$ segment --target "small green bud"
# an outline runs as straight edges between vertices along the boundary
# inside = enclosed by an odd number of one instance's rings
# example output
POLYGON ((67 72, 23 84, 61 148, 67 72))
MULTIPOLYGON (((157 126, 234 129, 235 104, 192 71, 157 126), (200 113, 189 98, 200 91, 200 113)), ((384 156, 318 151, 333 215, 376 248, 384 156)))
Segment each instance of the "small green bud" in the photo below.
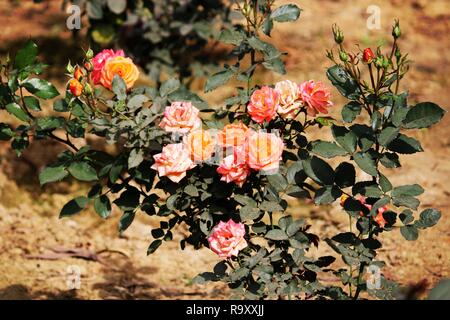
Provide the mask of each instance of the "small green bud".
POLYGON ((92 94, 92 88, 87 82, 84 87, 84 93, 88 95, 92 94))
POLYGON ((344 35, 342 31, 340 29, 335 23, 332 28, 333 33, 335 41, 337 44, 341 44, 344 40, 344 35))
POLYGON ((387 69, 390 65, 390 61, 387 57, 383 57, 382 67, 385 69, 387 69))
POLYGON ((396 20, 393 26, 392 33, 392 37, 393 35, 394 39, 398 39, 401 35, 401 30, 399 25, 399 21, 397 20, 396 20))
POLYGON ((73 74, 75 69, 71 64, 71 62, 69 61, 66 67, 66 70, 68 74, 73 74))
POLYGON ((340 60, 344 62, 348 62, 349 56, 348 58, 348 54, 345 51, 341 50, 339 54, 340 60))
POLYGON ((92 49, 90 48, 89 48, 86 53, 86 57, 89 61, 90 60, 94 57, 94 53, 92 49))
POLYGON ((381 56, 377 56, 377 57, 375 61, 375 66, 379 69, 381 69, 383 66, 383 57, 381 56))

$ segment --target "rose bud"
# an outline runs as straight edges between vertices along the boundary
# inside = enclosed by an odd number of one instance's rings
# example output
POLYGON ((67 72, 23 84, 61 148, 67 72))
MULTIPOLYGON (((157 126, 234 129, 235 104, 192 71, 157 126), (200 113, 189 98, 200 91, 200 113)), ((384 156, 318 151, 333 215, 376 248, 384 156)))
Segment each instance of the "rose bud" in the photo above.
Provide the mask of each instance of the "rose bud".
POLYGON ((90 48, 89 48, 86 53, 86 58, 89 60, 93 58, 94 56, 93 50, 90 48))
POLYGON ((88 95, 91 94, 92 94, 93 90, 92 92, 92 87, 87 83, 86 82, 84 89, 84 93, 88 95))
POLYGON ((86 62, 84 65, 84 66, 87 71, 91 71, 93 70, 93 66, 91 62, 86 62))
POLYGON ((363 61, 366 63, 370 64, 373 60, 375 57, 375 55, 371 49, 372 48, 365 48, 363 52, 363 61))
POLYGON ((347 53, 346 52, 341 50, 339 54, 340 58, 340 60, 344 62, 348 62, 349 58, 347 53))
POLYGON ((83 71, 77 66, 75 69, 74 73, 74 77, 76 80, 80 80, 83 76, 83 71))
POLYGON ((76 79, 71 79, 69 83, 69 89, 72 94, 76 97, 80 96, 82 93, 83 89, 83 85, 76 79))

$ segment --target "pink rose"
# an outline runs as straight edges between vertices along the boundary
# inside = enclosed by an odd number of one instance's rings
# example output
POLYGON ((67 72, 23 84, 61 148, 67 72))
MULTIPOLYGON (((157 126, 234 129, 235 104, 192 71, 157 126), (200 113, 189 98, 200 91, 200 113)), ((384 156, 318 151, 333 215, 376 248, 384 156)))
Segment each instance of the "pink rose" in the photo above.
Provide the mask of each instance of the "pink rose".
POLYGON ((208 238, 210 249, 221 257, 228 258, 232 256, 238 256, 239 251, 247 247, 247 243, 244 238, 245 234, 245 228, 244 224, 240 223, 236 223, 231 219, 227 222, 220 221, 218 225, 214 227, 211 234, 208 238))
POLYGON ((103 68, 107 61, 111 58, 117 57, 118 56, 125 57, 124 51, 120 50, 116 52, 112 49, 105 49, 99 53, 94 57, 92 61, 93 65, 93 69, 91 74, 91 78, 94 84, 96 85, 100 83, 103 68))
POLYGON ((302 104, 298 99, 300 93, 299 86, 295 83, 289 80, 286 80, 275 83, 275 90, 279 95, 279 103, 277 111, 280 116, 285 119, 294 119, 298 111, 302 104))
POLYGON ((201 120, 198 115, 200 111, 192 105, 191 102, 173 102, 170 106, 165 107, 164 117, 159 126, 169 132, 187 133, 193 130, 200 128, 202 124, 201 120))
POLYGON ((178 183, 182 179, 186 176, 186 171, 191 169, 195 167, 195 164, 191 160, 189 152, 181 142, 176 144, 169 144, 163 147, 162 152, 153 156, 155 161, 151 168, 157 171, 160 177, 165 176, 174 182, 178 183))
POLYGON ((242 186, 250 172, 250 169, 245 161, 245 157, 243 154, 244 149, 240 148, 235 148, 234 153, 222 159, 221 163, 217 169, 217 172, 222 175, 221 180, 228 183, 233 182, 242 188, 242 186))
POLYGON ((250 168, 257 170, 263 170, 268 173, 275 172, 278 170, 284 147, 283 140, 273 133, 269 133, 262 131, 258 131, 250 134, 246 144, 246 151, 247 163, 250 168))
POLYGON ((307 113, 312 116, 316 116, 319 112, 327 114, 328 112, 327 108, 334 104, 330 101, 331 94, 329 90, 325 86, 322 82, 316 82, 313 80, 309 80, 299 85, 300 93, 300 97, 307 107, 307 113))
POLYGON ((261 123, 272 120, 276 116, 276 112, 278 107, 279 99, 279 94, 273 89, 267 86, 264 86, 260 89, 254 91, 250 99, 250 103, 248 105, 247 111, 250 115, 254 122, 261 123))

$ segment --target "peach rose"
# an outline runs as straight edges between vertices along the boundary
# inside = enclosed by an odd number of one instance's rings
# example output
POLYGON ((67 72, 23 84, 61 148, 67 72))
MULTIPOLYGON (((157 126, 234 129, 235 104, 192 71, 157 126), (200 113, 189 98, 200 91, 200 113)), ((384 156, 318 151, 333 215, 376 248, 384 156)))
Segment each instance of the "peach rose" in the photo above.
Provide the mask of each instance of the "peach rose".
POLYGON ((83 90, 83 85, 76 79, 71 79, 69 83, 69 89, 73 96, 77 97, 81 95, 83 90))
POLYGON ((105 49, 96 55, 92 60, 92 67, 93 69, 91 74, 91 78, 93 82, 95 85, 100 84, 100 80, 102 72, 103 69, 105 64, 110 58, 114 58, 115 57, 120 56, 124 57, 125 55, 123 50, 120 50, 116 52, 114 50, 110 49, 105 49))
POLYGON ((307 111, 308 115, 315 116, 319 113, 328 113, 327 108, 332 106, 333 104, 330 100, 331 94, 329 90, 325 86, 322 82, 316 82, 313 80, 309 80, 299 85, 300 95, 301 99, 307 107, 307 111))
POLYGON ((270 173, 278 170, 284 147, 283 140, 275 134, 261 131, 257 132, 253 132, 250 134, 246 144, 246 151, 247 163, 251 169, 262 170, 270 173))
POLYGON ((130 58, 126 58, 121 56, 117 56, 107 60, 102 70, 100 78, 100 83, 106 88, 110 90, 112 89, 112 84, 114 76, 117 75, 121 77, 124 81, 127 87, 127 89, 131 89, 139 76, 139 71, 137 67, 130 58))
POLYGON ((200 111, 192 105, 191 102, 172 102, 171 106, 166 106, 163 119, 160 124, 160 127, 169 132, 187 133, 193 130, 200 128, 202 124, 201 120, 198 115, 200 111))
POLYGON ((235 124, 227 124, 218 134, 218 142, 221 146, 226 147, 232 147, 244 145, 247 135, 249 128, 242 122, 239 122, 235 124))
POLYGON ((275 90, 279 95, 280 99, 279 100, 279 104, 277 110, 278 114, 285 119, 294 119, 298 111, 302 104, 298 99, 300 93, 299 86, 295 83, 289 80, 285 80, 275 83, 275 90))
MULTIPOLYGON (((387 211, 388 210, 387 206, 383 206, 383 207, 378 208, 376 218, 375 216, 374 220, 381 228, 385 228, 384 227, 387 222, 384 218, 383 213, 387 211)), ((367 208, 370 210, 372 210, 372 205, 366 203, 366 199, 365 197, 361 197, 359 201, 367 208)), ((362 216, 365 214, 362 212, 360 212, 360 216, 362 216)))
POLYGON ((191 132, 186 136, 184 138, 184 142, 188 150, 193 161, 205 161, 209 159, 215 151, 216 143, 216 139, 211 135, 209 131, 200 129, 191 132))
POLYGON ((231 219, 227 222, 220 221, 219 224, 214 227, 211 234, 208 238, 210 249, 221 257, 226 258, 233 256, 238 256, 239 251, 247 247, 247 243, 244 238, 245 234, 245 226, 241 223, 236 223, 231 219))
POLYGON ((228 183, 233 182, 242 187, 243 183, 246 181, 247 177, 250 173, 250 169, 247 164, 244 160, 244 156, 242 155, 243 149, 241 148, 235 148, 234 153, 222 159, 222 161, 217 169, 217 172, 222 175, 221 180, 228 183))
POLYGON ((153 156, 155 163, 150 167, 157 171, 160 177, 165 176, 174 182, 178 183, 182 179, 186 176, 186 171, 191 169, 195 167, 195 164, 191 160, 189 152, 182 143, 175 144, 169 144, 163 147, 162 152, 153 156))
POLYGON ((248 105, 247 111, 251 117, 252 120, 258 123, 262 123, 265 121, 270 121, 276 116, 276 112, 278 107, 279 99, 279 94, 273 89, 267 86, 264 86, 260 89, 254 91, 250 99, 250 103, 248 105))

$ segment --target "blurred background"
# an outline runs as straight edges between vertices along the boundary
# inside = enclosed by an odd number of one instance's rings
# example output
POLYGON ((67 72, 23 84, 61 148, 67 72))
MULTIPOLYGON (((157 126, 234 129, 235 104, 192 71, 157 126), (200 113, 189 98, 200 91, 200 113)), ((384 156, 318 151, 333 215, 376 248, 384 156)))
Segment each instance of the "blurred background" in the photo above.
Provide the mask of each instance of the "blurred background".
MULTIPOLYGON (((193 285, 191 279, 200 272, 209 271, 218 261, 216 256, 206 248, 196 252, 190 248, 180 251, 178 242, 183 236, 183 230, 179 229, 172 242, 166 243, 152 256, 146 257, 147 246, 151 241, 150 229, 158 223, 150 217, 142 216, 121 236, 117 230, 118 214, 103 222, 91 209, 72 219, 58 220, 59 209, 73 196, 87 192, 88 186, 67 181, 43 187, 39 186, 37 173, 65 149, 56 143, 37 141, 18 159, 7 142, 0 142, 0 299, 175 299, 195 298, 225 299, 229 295, 223 284, 193 285)), ((181 0, 157 1, 128 1, 128 9, 119 7, 124 1, 91 0, 89 5, 86 1, 51 0, 0 0, 0 60, 13 53, 28 39, 35 40, 41 50, 40 60, 50 65, 45 75, 62 93, 68 79, 63 75, 68 59, 75 63, 89 45, 98 50, 103 47, 122 47, 142 68, 140 83, 156 84, 174 74, 213 106, 221 106, 223 100, 233 92, 233 85, 203 95, 204 76, 218 69, 226 60, 227 48, 213 40, 222 25, 240 22, 227 3, 218 0, 198 1, 181 0), (72 12, 65 12, 70 4, 78 4, 82 10, 81 29, 75 32, 68 30, 66 23, 72 12), (211 31, 206 25, 215 25, 217 30, 211 31), (181 4, 188 11, 178 11, 181 4)), ((399 17, 402 30, 400 45, 402 52, 409 52, 412 65, 401 89, 410 91, 410 102, 433 101, 448 110, 450 95, 449 77, 450 67, 450 2, 446 0, 319 0, 277 0, 276 5, 295 1, 303 10, 297 22, 276 25, 271 40, 281 51, 288 53, 285 60, 287 71, 285 76, 259 71, 256 76, 257 83, 272 84, 283 77, 298 82, 313 79, 327 82, 325 72, 330 63, 325 56, 325 50, 334 46, 330 25, 337 23, 345 33, 347 44, 364 47, 390 46, 392 22, 399 17), (380 28, 369 29, 367 22, 373 12, 380 9, 380 28)), ((427 190, 420 198, 423 207, 434 206, 442 211, 442 218, 436 226, 423 232, 416 242, 405 242, 398 232, 383 234, 382 258, 388 263, 382 271, 386 277, 407 285, 420 283, 424 289, 429 289, 441 279, 450 276, 450 223, 449 219, 450 195, 450 117, 446 117, 432 129, 415 132, 426 152, 402 158, 402 168, 395 170, 394 185, 420 183, 427 190)), ((313 220, 313 231, 323 237, 346 228, 348 220, 337 205, 318 208, 305 201, 290 200, 290 213, 313 220)), ((332 116, 339 116, 343 100, 334 91, 332 116)), ((0 120, 15 123, 0 109, 0 120)), ((332 253, 324 245, 315 254, 332 253)), ((326 138, 326 130, 311 133, 326 138)), ((321 281, 335 281, 331 277, 321 281)))

